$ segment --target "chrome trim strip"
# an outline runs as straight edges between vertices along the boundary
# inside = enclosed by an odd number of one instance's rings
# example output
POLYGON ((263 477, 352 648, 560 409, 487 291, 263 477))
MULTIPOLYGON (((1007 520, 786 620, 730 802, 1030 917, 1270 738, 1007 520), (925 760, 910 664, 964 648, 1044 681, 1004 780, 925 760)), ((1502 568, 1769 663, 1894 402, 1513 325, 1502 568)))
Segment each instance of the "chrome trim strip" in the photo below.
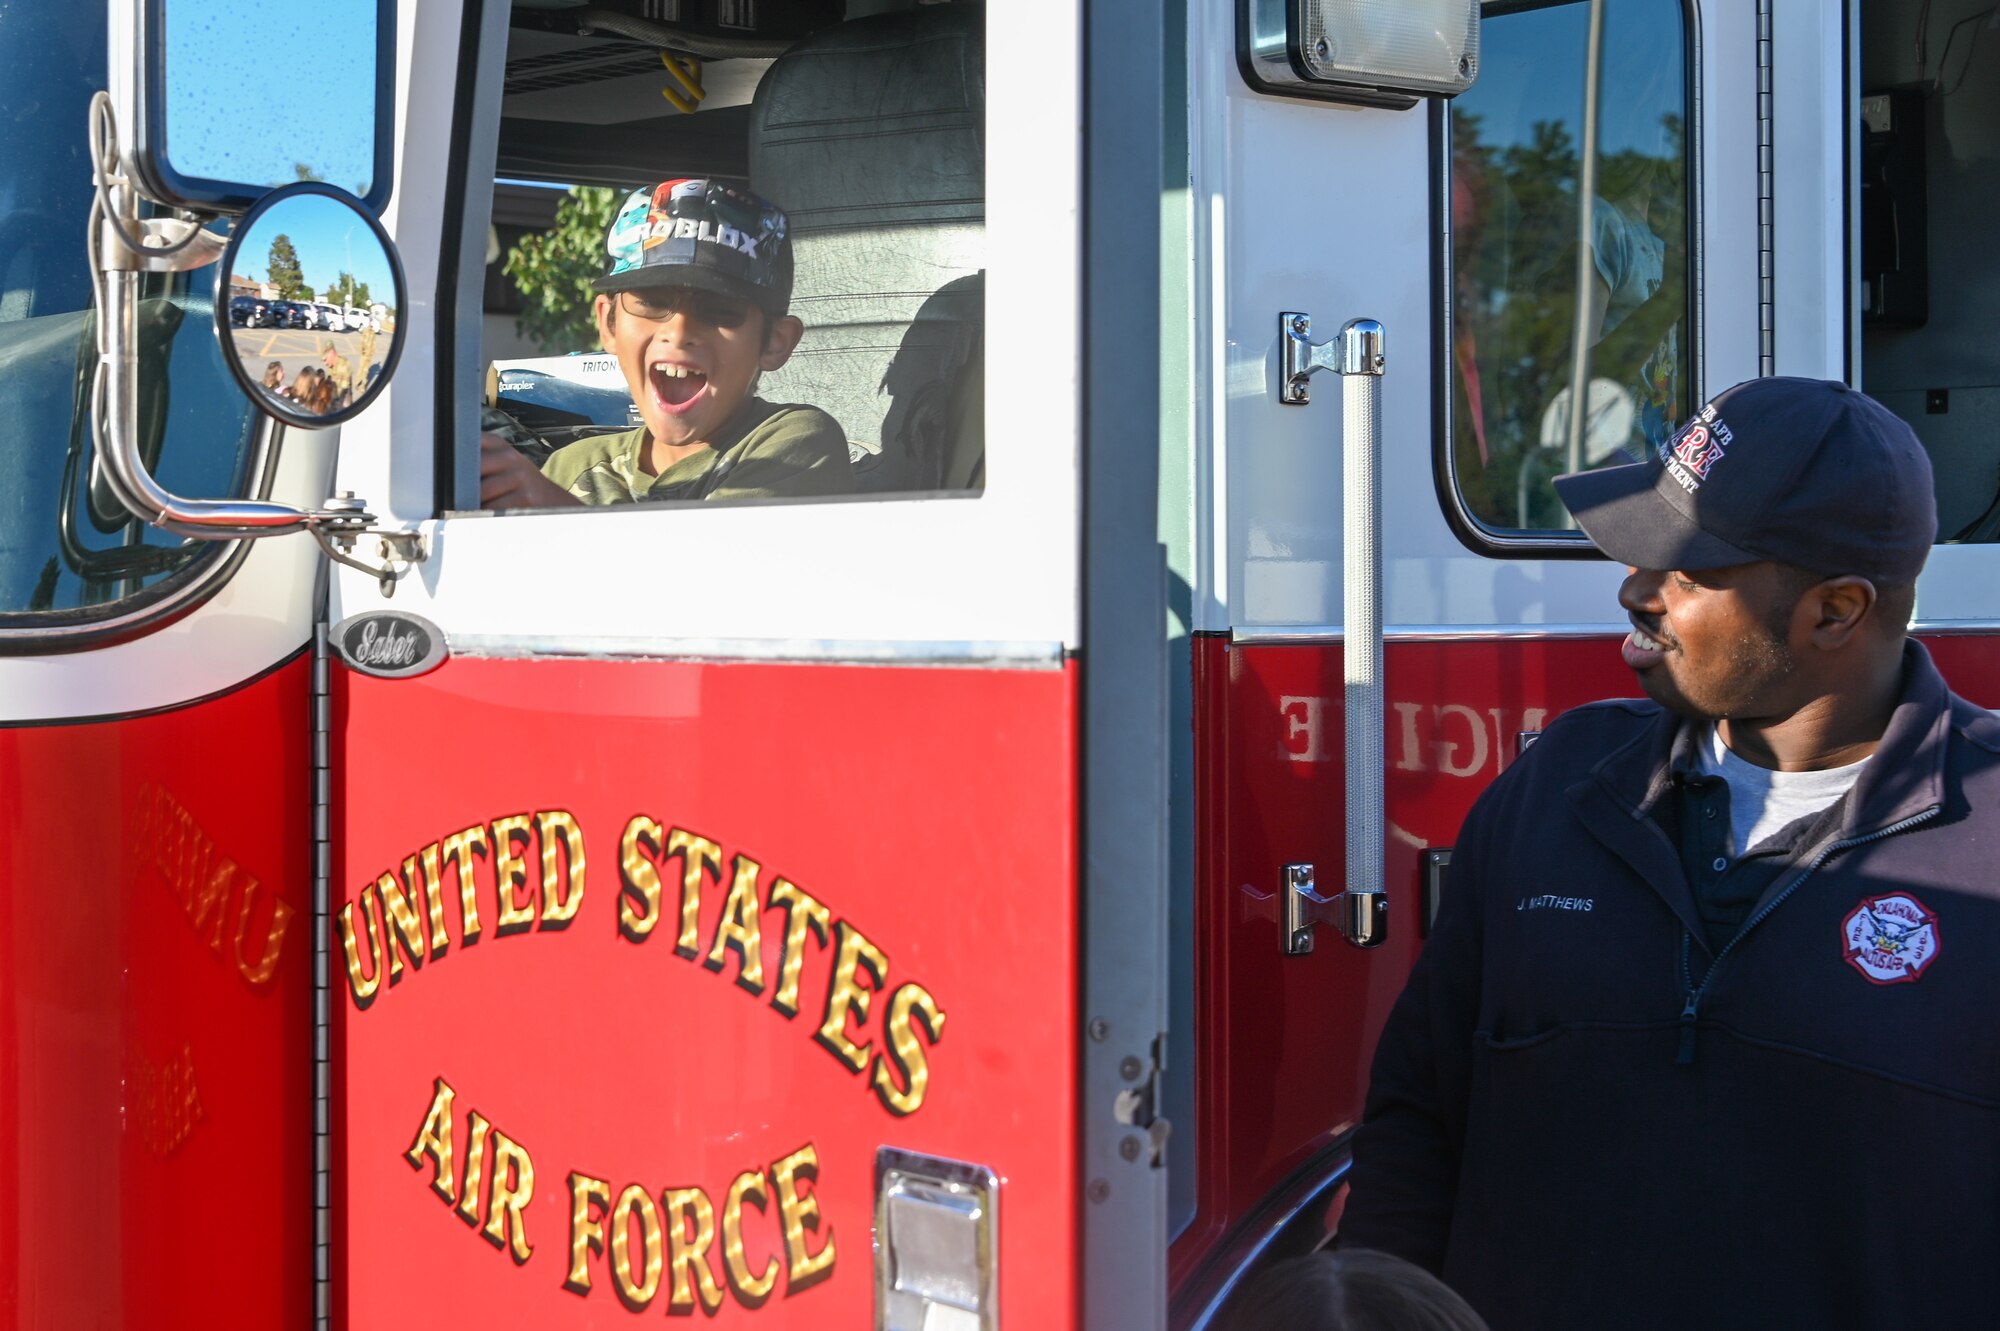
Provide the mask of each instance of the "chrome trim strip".
MULTIPOLYGON (((1390 625, 1384 630, 1385 638, 1397 641, 1423 642, 1428 641, 1531 640, 1621 637, 1631 630, 1628 622, 1589 624, 1390 625)), ((1339 625, 1272 626, 1240 626, 1230 629, 1231 645, 1303 645, 1339 643, 1345 634, 1339 625)), ((2000 634, 2000 618, 1917 620, 1910 629, 1911 636, 1972 636, 2000 634)))
POLYGON ((981 641, 928 641, 722 638, 656 639, 635 637, 456 634, 445 631, 451 656, 502 659, 536 658, 621 660, 762 661, 1008 668, 1057 668, 1065 658, 1064 646, 1057 642, 981 641))
MULTIPOLYGON (((1385 638, 1397 641, 1451 641, 1513 639, 1556 639, 1621 637, 1630 631, 1630 623, 1622 621, 1613 623, 1577 624, 1388 625, 1384 630, 1385 638)), ((1307 644, 1337 642, 1344 638, 1344 629, 1337 625, 1278 625, 1274 626, 1236 627, 1231 630, 1231 642, 1247 645, 1307 644)))
POLYGON ((331 733, 330 660, 324 593, 325 575, 322 563, 321 596, 315 615, 311 688, 311 794, 312 880, 313 1098, 314 1326, 317 1331, 330 1331, 331 1162, 330 1157, 330 928, 331 920, 330 811, 331 801, 330 740, 331 733))
POLYGON ((1758 274, 1759 344, 1759 376, 1766 377, 1775 373, 1776 304, 1775 299, 1775 242, 1774 65, 1772 0, 1757 0, 1756 26, 1758 274))

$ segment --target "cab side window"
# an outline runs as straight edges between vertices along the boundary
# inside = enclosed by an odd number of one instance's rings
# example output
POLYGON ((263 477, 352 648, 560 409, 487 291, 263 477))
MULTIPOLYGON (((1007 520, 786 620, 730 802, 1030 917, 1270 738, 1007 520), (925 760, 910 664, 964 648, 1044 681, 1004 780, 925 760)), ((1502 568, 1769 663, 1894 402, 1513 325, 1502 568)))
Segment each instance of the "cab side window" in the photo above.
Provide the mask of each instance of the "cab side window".
POLYGON ((910 4, 843 20, 841 4, 802 2, 772 9, 755 33, 712 31, 698 23, 622 23, 614 35, 545 5, 516 5, 510 36, 486 302, 489 373, 482 458, 484 507, 545 508, 571 500, 594 506, 675 500, 783 499, 979 492, 984 486, 984 14, 979 4, 910 4))
MULTIPOLYGON (((0 65, 8 69, 0 99, 0 295, 0 476, 0 628, 37 635, 58 627, 68 632, 125 611, 199 560, 225 556, 226 546, 184 540, 135 519, 120 506, 99 477, 89 421, 90 380, 96 361, 91 278, 84 242, 92 192, 85 137, 86 107, 104 81, 106 35, 102 11, 86 6, 30 5, 0 12, 0 65)), ((213 330, 209 272, 148 276, 140 292, 141 450, 161 484, 182 494, 242 494, 258 430, 247 403, 228 373, 213 330)))
POLYGON ((1585 198, 1583 151, 1590 6, 1583 3, 1485 4, 1481 78, 1449 111, 1451 309, 1449 466, 1462 514, 1475 530, 1515 536, 1572 527, 1550 483, 1557 474, 1640 460, 1666 439, 1690 411, 1692 364, 1688 62, 1684 12, 1679 0, 1607 0, 1601 38, 1595 157, 1585 198), (1586 354, 1587 390, 1574 391, 1579 339, 1586 354), (1580 397, 1581 428, 1571 428, 1580 397))

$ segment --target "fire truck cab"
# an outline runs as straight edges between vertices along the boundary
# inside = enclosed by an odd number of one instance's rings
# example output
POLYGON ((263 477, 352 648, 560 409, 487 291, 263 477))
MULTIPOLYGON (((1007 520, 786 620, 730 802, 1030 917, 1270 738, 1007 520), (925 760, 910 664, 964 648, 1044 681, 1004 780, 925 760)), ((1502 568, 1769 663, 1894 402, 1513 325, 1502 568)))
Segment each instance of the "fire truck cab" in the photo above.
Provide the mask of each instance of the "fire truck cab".
POLYGON ((1937 470, 1941 538, 1920 589, 1919 628, 1959 692, 1998 704, 2000 273, 1989 239, 2000 95, 1989 0, 1189 0, 1165 5, 957 0, 104 1, 0 9, 0 720, 0 1326, 603 1326, 698 1312, 739 1326, 1208 1328, 1267 1264, 1334 1234, 1373 1045, 1444 892, 1457 825, 1481 790, 1565 707, 1631 691, 1613 569, 1566 520, 1550 478, 1650 456, 1715 391, 1760 374, 1846 379, 1911 421, 1937 470), (629 244, 789 254, 789 304, 637 304, 590 286, 624 234, 629 244), (492 473, 586 447, 647 502, 496 501, 492 473), (649 453, 669 417, 746 442, 775 420, 828 440, 811 469, 752 447, 649 453), (240 300, 347 311, 322 328, 231 318, 240 300), (718 222, 678 213, 676 190, 704 180, 718 222), (746 337, 755 374, 724 384, 746 337))

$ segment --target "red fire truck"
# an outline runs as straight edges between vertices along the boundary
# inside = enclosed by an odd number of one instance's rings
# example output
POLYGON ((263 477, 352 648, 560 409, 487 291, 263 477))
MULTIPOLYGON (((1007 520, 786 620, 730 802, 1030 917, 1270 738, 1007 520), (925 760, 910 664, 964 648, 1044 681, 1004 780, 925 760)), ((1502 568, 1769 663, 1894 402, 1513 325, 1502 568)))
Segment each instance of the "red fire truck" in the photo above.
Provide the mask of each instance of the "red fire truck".
POLYGON ((1761 373, 1855 381, 1910 420, 1934 456, 1943 539, 1921 586, 1920 627, 1956 688, 2000 701, 1990 636, 2000 624, 2000 268, 1990 244, 2000 92, 1991 0, 1191 0, 1173 5, 872 0, 106 1, 0 8, 0 822, 0 1327, 609 1327, 698 1312, 741 1327, 1204 1328, 1266 1263, 1333 1230, 1374 1039, 1427 929, 1470 801, 1564 707, 1631 690, 1611 569, 1564 519, 1550 477, 1643 456, 1713 391, 1761 373), (630 191, 693 176, 745 186, 786 211, 804 342, 757 391, 827 411, 847 435, 853 494, 497 512, 480 506, 481 435, 496 428, 532 456, 628 423, 627 385, 601 361, 537 358, 499 256, 578 186, 630 191), (232 312, 232 277, 277 295, 232 312), (374 318, 310 323, 318 304, 374 318))

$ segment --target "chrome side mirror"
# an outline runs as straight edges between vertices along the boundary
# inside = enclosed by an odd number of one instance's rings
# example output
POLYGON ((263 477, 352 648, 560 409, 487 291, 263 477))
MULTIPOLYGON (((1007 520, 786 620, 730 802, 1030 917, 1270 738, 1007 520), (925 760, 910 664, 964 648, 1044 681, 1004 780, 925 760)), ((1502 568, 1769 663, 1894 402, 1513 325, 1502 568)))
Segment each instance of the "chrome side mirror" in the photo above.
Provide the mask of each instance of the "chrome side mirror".
POLYGON ((338 424, 360 413, 385 387, 403 347, 405 287, 398 255, 376 218, 344 191, 316 182, 301 182, 268 193, 235 227, 218 267, 214 305, 217 333, 232 371, 259 409, 290 426, 321 428, 338 424))

